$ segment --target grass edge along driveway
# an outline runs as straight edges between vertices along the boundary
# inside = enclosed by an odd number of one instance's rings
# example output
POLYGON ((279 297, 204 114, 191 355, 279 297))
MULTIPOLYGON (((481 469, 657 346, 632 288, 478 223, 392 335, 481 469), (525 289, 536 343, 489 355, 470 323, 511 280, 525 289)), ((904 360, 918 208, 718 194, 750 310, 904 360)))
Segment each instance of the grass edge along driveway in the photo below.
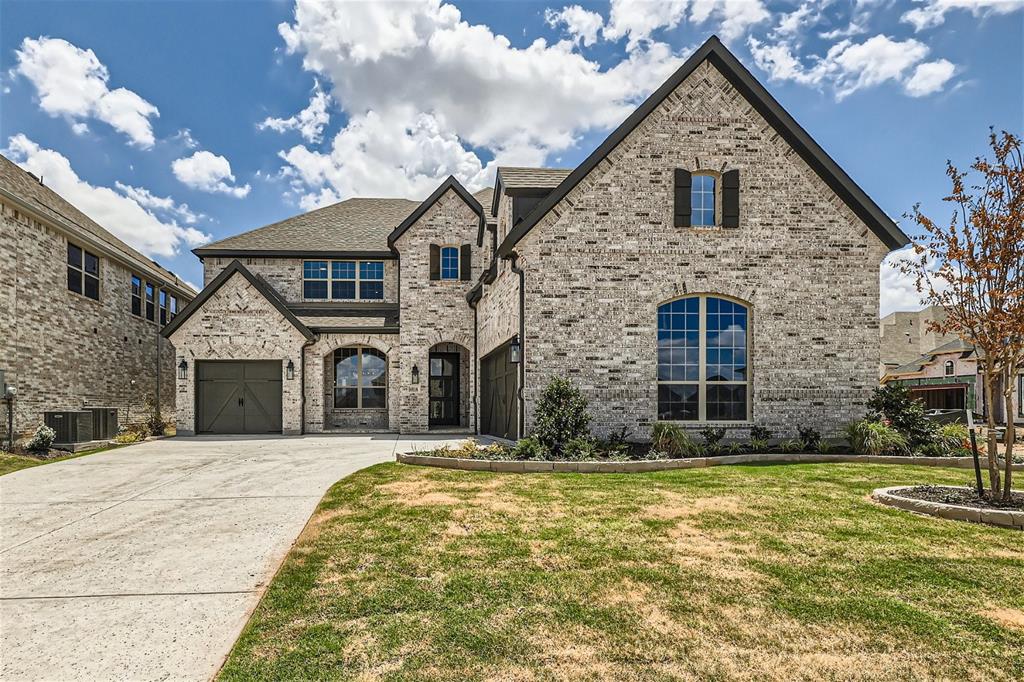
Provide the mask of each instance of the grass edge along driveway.
POLYGON ((1024 537, 1021 532, 918 516, 871 503, 866 496, 876 487, 916 483, 962 484, 970 472, 903 466, 837 464, 744 466, 627 475, 482 473, 381 464, 344 479, 330 489, 274 579, 221 671, 221 680, 278 679, 484 680, 489 679, 1022 679, 1024 669, 1024 537))

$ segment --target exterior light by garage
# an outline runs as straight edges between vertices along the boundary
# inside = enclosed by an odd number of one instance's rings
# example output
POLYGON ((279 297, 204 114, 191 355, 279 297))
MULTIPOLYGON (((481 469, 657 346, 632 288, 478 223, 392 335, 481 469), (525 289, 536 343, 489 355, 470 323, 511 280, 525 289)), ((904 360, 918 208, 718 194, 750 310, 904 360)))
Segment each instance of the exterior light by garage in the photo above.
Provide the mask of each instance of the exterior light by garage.
POLYGON ((182 380, 186 379, 187 373, 187 363, 183 357, 178 364, 178 378, 182 380))
POLYGON ((419 377, 420 373, 417 365, 413 365, 412 370, 411 376, 411 380, 412 384, 419 384, 419 377))
POLYGON ((294 380, 294 372, 295 368, 294 363, 290 358, 286 367, 286 376, 288 380, 294 380))
POLYGON ((509 361, 513 364, 517 364, 521 362, 522 345, 519 336, 515 336, 509 346, 509 361))

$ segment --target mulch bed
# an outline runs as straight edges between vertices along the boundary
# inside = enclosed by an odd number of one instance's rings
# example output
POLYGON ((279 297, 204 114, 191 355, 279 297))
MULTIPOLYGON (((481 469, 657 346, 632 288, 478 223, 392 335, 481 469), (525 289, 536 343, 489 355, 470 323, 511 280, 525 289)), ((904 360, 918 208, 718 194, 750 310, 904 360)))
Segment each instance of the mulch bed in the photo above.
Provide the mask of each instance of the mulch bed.
POLYGON ((898 491, 899 496, 933 502, 956 505, 982 509, 995 509, 1013 511, 1024 511, 1024 493, 1014 492, 1009 502, 996 501, 978 497, 976 490, 943 486, 924 485, 898 491))

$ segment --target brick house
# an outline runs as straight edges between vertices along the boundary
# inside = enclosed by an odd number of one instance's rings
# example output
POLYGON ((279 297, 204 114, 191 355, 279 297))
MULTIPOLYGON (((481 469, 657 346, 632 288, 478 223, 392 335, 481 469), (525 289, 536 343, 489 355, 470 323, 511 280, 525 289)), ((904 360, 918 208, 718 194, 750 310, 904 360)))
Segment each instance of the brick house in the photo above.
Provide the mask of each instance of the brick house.
POLYGON ((539 394, 553 376, 566 376, 588 396, 596 434, 625 429, 641 440, 658 419, 696 427, 719 423, 742 432, 757 423, 789 435, 802 423, 831 434, 860 413, 879 377, 878 268, 886 253, 909 242, 902 232, 825 153, 717 39, 711 38, 574 170, 499 168, 494 188, 472 194, 451 177, 424 201, 354 198, 202 247, 206 287, 165 332, 178 351, 178 432, 313 432, 379 428, 406 433, 455 429, 514 438, 530 431, 539 394))
MULTIPOLYGON (((104 421, 103 432, 117 431, 110 414, 117 409, 117 423, 143 422, 158 403, 165 418, 174 418, 174 350, 158 333, 195 295, 195 291, 171 272, 122 242, 36 178, 0 155, 0 382, 14 388, 13 431, 18 438, 28 435, 44 422, 47 412, 95 412, 89 417, 104 421)), ((0 436, 6 442, 8 418, 7 405, 0 402, 0 436)), ((85 427, 75 440, 89 440, 92 435, 106 435, 85 427)))

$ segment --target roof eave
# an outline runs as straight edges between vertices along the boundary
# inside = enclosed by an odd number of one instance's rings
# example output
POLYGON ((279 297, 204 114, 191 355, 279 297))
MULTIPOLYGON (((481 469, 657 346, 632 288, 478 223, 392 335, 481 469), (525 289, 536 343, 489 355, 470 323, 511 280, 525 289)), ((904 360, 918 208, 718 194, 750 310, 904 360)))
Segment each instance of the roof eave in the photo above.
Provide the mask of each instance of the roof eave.
POLYGON ((486 217, 483 207, 475 197, 453 176, 449 176, 446 180, 441 183, 435 191, 416 208, 388 237, 387 244, 390 249, 395 250, 398 239, 429 210, 450 188, 478 215, 480 227, 486 224, 486 217))

